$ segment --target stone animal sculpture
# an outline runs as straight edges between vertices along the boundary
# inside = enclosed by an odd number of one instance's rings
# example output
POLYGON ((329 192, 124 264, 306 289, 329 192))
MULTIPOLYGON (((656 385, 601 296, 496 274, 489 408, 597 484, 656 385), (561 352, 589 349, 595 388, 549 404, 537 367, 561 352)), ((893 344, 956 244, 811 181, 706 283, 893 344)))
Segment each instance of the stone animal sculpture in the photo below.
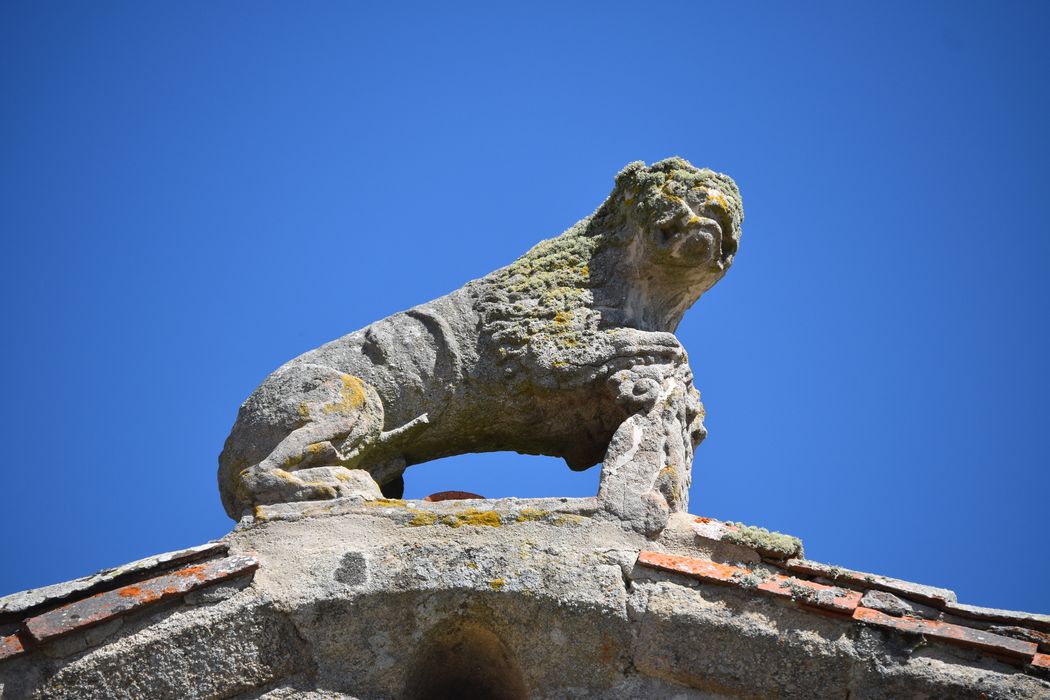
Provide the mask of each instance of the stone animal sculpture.
POLYGON ((353 492, 365 470, 388 496, 400 497, 405 467, 454 454, 503 450, 562 457, 574 471, 602 463, 597 515, 649 534, 662 530, 669 513, 686 508, 693 449, 705 435, 703 410, 683 348, 673 334, 686 310, 726 273, 737 251, 743 212, 738 190, 731 178, 671 157, 647 167, 641 161, 627 165, 616 177, 612 193, 596 211, 555 238, 541 242, 516 261, 445 296, 374 323, 295 358, 267 377, 243 404, 219 459, 219 487, 226 512, 235 519, 259 504, 336 498, 353 492))

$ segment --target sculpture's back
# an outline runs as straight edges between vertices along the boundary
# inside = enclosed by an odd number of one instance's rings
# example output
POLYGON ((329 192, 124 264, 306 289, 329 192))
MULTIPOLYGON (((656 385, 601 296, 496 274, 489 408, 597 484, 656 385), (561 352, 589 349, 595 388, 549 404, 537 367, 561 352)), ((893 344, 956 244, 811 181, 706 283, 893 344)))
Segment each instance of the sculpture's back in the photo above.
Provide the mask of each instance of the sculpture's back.
POLYGON ((514 263, 441 298, 377 322, 292 360, 266 379, 242 407, 220 459, 219 483, 227 513, 236 519, 253 505, 339 497, 369 486, 362 469, 390 495, 400 495, 401 474, 407 466, 452 454, 504 450, 563 457, 572 469, 582 469, 604 461, 599 498, 603 513, 643 532, 660 530, 669 512, 685 509, 693 447, 703 436, 702 409, 682 347, 672 334, 685 311, 726 272, 737 250, 743 213, 737 188, 730 178, 673 158, 648 166, 632 162, 617 177, 613 192, 597 211, 554 239, 544 241, 514 263))

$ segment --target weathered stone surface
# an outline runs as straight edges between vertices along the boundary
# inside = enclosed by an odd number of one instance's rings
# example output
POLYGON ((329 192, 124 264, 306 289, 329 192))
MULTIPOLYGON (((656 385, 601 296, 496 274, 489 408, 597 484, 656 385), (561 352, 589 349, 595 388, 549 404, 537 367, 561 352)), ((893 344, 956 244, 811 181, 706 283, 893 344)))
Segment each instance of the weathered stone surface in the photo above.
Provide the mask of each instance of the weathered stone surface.
POLYGON ((159 571, 185 563, 223 554, 228 550, 225 542, 211 542, 203 545, 152 556, 102 571, 92 575, 61 583, 8 595, 0 598, 0 623, 23 618, 33 610, 58 604, 73 597, 82 597, 93 592, 118 585, 122 580, 144 576, 154 571, 159 571))
POLYGON ((1017 626, 989 625, 986 629, 990 632, 1031 642, 1036 643, 1041 653, 1050 654, 1050 633, 1017 626))
POLYGON ((777 532, 772 532, 764 528, 745 525, 741 523, 728 523, 705 517, 693 517, 692 528, 698 538, 727 543, 752 550, 765 559, 779 561, 801 556, 803 551, 802 542, 796 537, 777 532))
POLYGON ((309 651, 301 645, 290 619, 247 591, 213 606, 159 610, 155 617, 122 628, 122 634, 99 646, 68 657, 54 658, 39 654, 24 655, 0 667, 0 700, 114 700, 211 699, 232 697, 266 688, 270 684, 311 666, 309 651))
POLYGON ((953 647, 930 649, 870 630, 842 616, 825 617, 736 586, 683 586, 670 581, 638 581, 627 603, 636 634, 632 657, 636 668, 644 675, 689 686, 708 698, 957 698, 977 700, 988 698, 1050 698, 1050 686, 990 657, 974 655, 953 647))
POLYGON ((865 607, 877 610, 881 612, 899 617, 906 615, 931 619, 938 619, 942 615, 938 609, 903 599, 887 591, 875 590, 867 590, 864 595, 860 604, 865 607))
POLYGON ((671 513, 667 524, 657 541, 668 551, 674 551, 721 563, 746 564, 755 564, 761 562, 761 555, 753 549, 730 543, 718 537, 708 537, 700 535, 694 528, 697 517, 687 513, 671 513))
POLYGON ((543 520, 552 523, 570 521, 574 518, 591 517, 597 512, 596 498, 572 498, 564 497, 525 499, 511 497, 502 499, 481 499, 482 502, 466 504, 455 501, 439 501, 388 499, 378 499, 368 502, 343 499, 332 501, 288 503, 257 507, 253 517, 242 520, 238 529, 269 521, 291 521, 311 518, 358 514, 371 515, 379 513, 405 524, 418 525, 440 524, 455 527, 470 519, 484 519, 488 513, 496 512, 500 514, 501 522, 496 524, 511 524, 517 521, 543 520))
POLYGON ((351 496, 342 473, 347 469, 364 469, 392 496, 399 496, 405 467, 452 454, 505 450, 562 457, 573 470, 602 463, 597 515, 650 535, 661 530, 670 513, 685 510, 694 448, 705 435, 702 406, 684 350, 673 333, 686 310, 727 272, 737 251, 743 214, 738 191, 731 179, 673 157, 650 166, 633 162, 617 175, 612 193, 596 211, 556 238, 542 242, 517 261, 446 296, 382 320, 293 359, 268 377, 242 406, 220 458, 219 481, 224 507, 237 520, 260 505, 351 496))
POLYGON ((215 560, 177 570, 173 572, 78 600, 28 619, 24 624, 24 629, 35 642, 43 642, 107 621, 132 611, 144 608, 203 586, 254 571, 259 563, 251 556, 233 556, 223 559, 215 560))
POLYGON ((951 590, 924 585, 884 576, 855 571, 818 562, 800 559, 790 559, 785 564, 785 568, 790 572, 825 578, 835 582, 867 589, 884 590, 906 598, 942 608, 947 604, 956 601, 956 594, 951 590))
MULTIPOLYGON (((386 699, 405 698, 425 687, 484 689, 489 697, 517 697, 524 686, 532 700, 563 699, 820 697, 1035 698, 1050 696, 1050 683, 975 648, 919 643, 915 636, 857 622, 845 615, 826 616, 788 597, 746 585, 711 585, 674 573, 630 577, 640 552, 661 546, 667 556, 694 556, 696 543, 671 537, 653 541, 614 522, 594 519, 595 499, 512 499, 438 502, 350 499, 328 502, 329 512, 295 515, 321 504, 279 504, 281 518, 244 520, 227 539, 232 556, 256 556, 260 565, 249 585, 192 605, 182 596, 127 618, 115 629, 80 630, 0 662, 1 699, 92 698, 386 699), (472 659, 499 673, 474 673, 472 659)), ((758 562, 757 566, 776 576, 777 569, 758 562)))

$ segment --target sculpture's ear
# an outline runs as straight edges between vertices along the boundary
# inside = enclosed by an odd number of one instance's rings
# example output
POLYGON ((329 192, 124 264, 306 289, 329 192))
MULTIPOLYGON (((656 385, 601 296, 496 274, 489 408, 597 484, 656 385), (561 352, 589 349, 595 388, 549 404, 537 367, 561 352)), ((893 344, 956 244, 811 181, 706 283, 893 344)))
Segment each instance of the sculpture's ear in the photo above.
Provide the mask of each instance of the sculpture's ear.
POLYGON ((614 191, 623 191, 633 189, 638 189, 640 184, 640 174, 646 171, 646 166, 644 162, 640 161, 634 161, 625 166, 617 175, 615 179, 614 191))

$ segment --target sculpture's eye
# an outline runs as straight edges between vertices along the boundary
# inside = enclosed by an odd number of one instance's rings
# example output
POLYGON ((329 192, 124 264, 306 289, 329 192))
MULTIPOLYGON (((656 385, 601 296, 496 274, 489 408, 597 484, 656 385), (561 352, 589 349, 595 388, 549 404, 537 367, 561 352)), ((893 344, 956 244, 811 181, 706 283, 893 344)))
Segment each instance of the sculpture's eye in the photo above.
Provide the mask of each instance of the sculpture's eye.
POLYGON ((657 230, 657 239, 659 244, 664 245, 668 244, 671 240, 677 236, 679 232, 670 222, 659 226, 657 230))
POLYGON ((708 205, 718 207, 724 211, 728 212, 730 208, 729 203, 724 194, 719 190, 712 188, 707 188, 706 193, 706 202, 708 205))

